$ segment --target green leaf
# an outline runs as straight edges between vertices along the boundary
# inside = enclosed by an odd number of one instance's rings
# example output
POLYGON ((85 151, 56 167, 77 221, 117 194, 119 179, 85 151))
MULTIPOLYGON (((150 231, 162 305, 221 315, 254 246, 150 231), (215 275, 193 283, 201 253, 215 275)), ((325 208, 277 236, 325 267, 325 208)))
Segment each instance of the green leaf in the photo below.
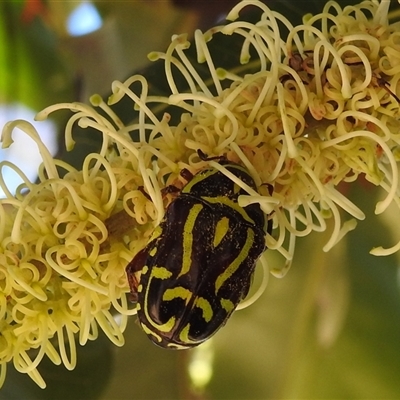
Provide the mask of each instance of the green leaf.
POLYGON ((22 9, 22 2, 0 2, 0 103, 21 102, 33 109, 38 110, 63 98, 69 98, 72 87, 70 77, 63 63, 56 38, 46 27, 40 19, 36 18, 29 22, 23 22, 21 15, 22 9))

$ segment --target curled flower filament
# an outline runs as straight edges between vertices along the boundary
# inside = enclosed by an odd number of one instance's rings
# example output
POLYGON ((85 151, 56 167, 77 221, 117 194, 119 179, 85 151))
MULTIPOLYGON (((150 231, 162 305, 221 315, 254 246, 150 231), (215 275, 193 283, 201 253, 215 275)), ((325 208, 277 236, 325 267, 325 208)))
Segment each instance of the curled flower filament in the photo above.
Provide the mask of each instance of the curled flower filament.
MULTIPOLYGON (((224 156, 245 166, 258 186, 268 185, 274 189, 270 193, 260 194, 245 185, 220 164, 210 161, 248 193, 239 200, 242 205, 259 203, 263 211, 273 219, 273 233, 265 238, 269 249, 278 251, 286 260, 283 267, 270 269, 273 275, 281 277, 288 271, 294 256, 296 239, 327 228, 326 219, 333 219, 333 230, 323 250, 328 251, 365 217, 363 211, 340 192, 340 182, 352 183, 361 175, 384 190, 386 197, 376 205, 376 213, 383 213, 392 202, 400 206, 398 181, 399 137, 400 55, 399 25, 388 20, 389 1, 365 1, 359 5, 342 7, 330 0, 319 14, 305 17, 302 24, 294 26, 283 16, 256 0, 247 0, 236 5, 227 17, 228 23, 194 35, 197 63, 187 55, 190 45, 186 35, 175 35, 165 53, 152 52, 149 59, 163 63, 170 94, 164 96, 153 94, 145 77, 136 74, 123 82, 115 81, 107 104, 98 94, 91 97, 91 106, 79 103, 67 103, 50 106, 36 115, 39 121, 61 108, 74 112, 65 128, 66 148, 74 148, 73 130, 76 125, 102 135, 102 146, 97 154, 88 154, 79 170, 60 160, 53 160, 31 123, 19 120, 8 123, 2 133, 3 148, 11 145, 13 129, 18 127, 35 140, 43 159, 36 183, 30 182, 18 167, 5 161, 0 163, 0 171, 11 167, 23 180, 15 195, 11 195, 0 173, 0 185, 7 197, 0 200, 0 384, 4 381, 7 363, 12 361, 19 372, 27 373, 41 388, 46 385, 36 368, 44 356, 72 370, 76 363, 75 335, 79 335, 80 345, 97 338, 99 326, 115 345, 122 345, 127 318, 136 312, 128 306, 125 266, 144 245, 162 218, 169 199, 161 190, 170 185, 181 187, 184 182, 180 172, 184 167, 194 174, 207 165, 198 155, 198 149, 210 156, 224 156), (242 45, 237 60, 244 66, 235 70, 216 64, 211 41, 217 35, 226 35, 226 41, 239 39, 242 45), (125 125, 112 107, 123 99, 130 101, 136 114, 131 122, 125 125), (239 19, 243 7, 258 7, 260 18, 255 24, 239 19), (169 106, 179 109, 179 120, 170 117, 169 106), (118 324, 113 316, 116 311, 122 316, 118 324), (350 216, 343 223, 342 210, 350 216), (184 82, 188 90, 179 90, 184 82)), ((375 248, 373 254, 386 255, 399 250, 398 244, 389 249, 375 248)), ((266 277, 255 297, 266 287, 266 277)), ((264 270, 268 271, 268 264, 262 259, 264 270)))

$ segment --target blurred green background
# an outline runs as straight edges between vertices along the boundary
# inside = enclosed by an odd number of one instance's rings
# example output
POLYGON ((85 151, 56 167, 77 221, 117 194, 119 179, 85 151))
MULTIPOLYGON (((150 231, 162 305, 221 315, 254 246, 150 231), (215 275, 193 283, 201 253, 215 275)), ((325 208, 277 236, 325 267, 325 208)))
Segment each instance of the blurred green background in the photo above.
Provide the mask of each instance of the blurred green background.
MULTIPOLYGON (((369 255, 369 249, 379 245, 389 246, 399 240, 399 212, 395 207, 379 218, 372 213, 381 193, 372 186, 361 182, 345 188, 347 194, 368 216, 362 223, 328 254, 321 250, 329 234, 314 234, 297 242, 296 255, 292 268, 284 280, 271 277, 266 291, 259 301, 247 309, 238 311, 212 340, 194 350, 177 352, 160 349, 153 345, 132 318, 125 334, 126 346, 118 349, 103 337, 78 350, 78 366, 73 372, 43 361, 39 368, 49 387, 42 391, 27 377, 9 368, 5 385, 0 391, 0 399, 345 399, 400 399, 400 309, 398 257, 377 258, 369 255)), ((112 80, 122 80, 137 71, 145 74, 154 88, 161 92, 164 84, 160 65, 149 65, 146 56, 152 50, 165 50, 172 34, 205 29, 215 24, 236 1, 130 1, 85 3, 96 6, 98 30, 74 36, 69 25, 71 17, 82 2, 76 1, 34 1, 0 2, 0 122, 16 118, 33 118, 33 113, 55 102, 86 101, 92 93, 108 94, 112 80), (32 114, 22 113, 26 106, 32 114)), ((76 137, 79 144, 73 153, 66 153, 63 147, 62 128, 69 116, 65 113, 57 113, 47 136, 55 154, 78 166, 83 156, 98 146, 77 130, 76 137)), ((272 8, 283 13, 293 22, 299 22, 302 14, 321 11, 324 1, 276 1, 267 2, 272 8)), ((220 57, 234 66, 237 60, 221 38, 216 44, 220 57)), ((269 252, 268 257, 271 264, 282 262, 275 253, 269 252)), ((130 114, 122 107, 120 111, 124 120, 129 120, 130 114)), ((0 159, 8 158, 9 153, 2 151, 0 159)))

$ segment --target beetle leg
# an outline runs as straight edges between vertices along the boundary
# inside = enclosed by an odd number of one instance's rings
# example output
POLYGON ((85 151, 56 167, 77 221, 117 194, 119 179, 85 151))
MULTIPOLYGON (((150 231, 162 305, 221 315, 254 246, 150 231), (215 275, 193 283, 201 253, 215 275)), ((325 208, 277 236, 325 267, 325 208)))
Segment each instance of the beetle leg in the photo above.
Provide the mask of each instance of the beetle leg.
POLYGON ((396 101, 400 103, 400 99, 390 88, 390 86, 388 82, 384 79, 380 77, 374 76, 373 75, 372 81, 374 85, 382 88, 390 95, 394 97, 396 101))
POLYGON ((177 187, 173 185, 169 185, 161 189, 161 194, 163 198, 167 195, 170 194, 174 194, 179 192, 182 190, 177 187))
POLYGON ((138 296, 138 292, 139 280, 137 277, 137 273, 139 273, 145 265, 147 258, 146 248, 144 248, 135 255, 131 262, 127 265, 126 270, 127 277, 130 290, 130 300, 133 302, 137 302, 138 296))
POLYGON ((207 161, 217 160, 219 161, 227 159, 223 156, 216 156, 210 157, 201 150, 199 148, 197 151, 199 158, 203 161, 207 161))
POLYGON ((188 182, 193 179, 194 175, 189 170, 185 168, 184 168, 180 171, 180 175, 188 182))

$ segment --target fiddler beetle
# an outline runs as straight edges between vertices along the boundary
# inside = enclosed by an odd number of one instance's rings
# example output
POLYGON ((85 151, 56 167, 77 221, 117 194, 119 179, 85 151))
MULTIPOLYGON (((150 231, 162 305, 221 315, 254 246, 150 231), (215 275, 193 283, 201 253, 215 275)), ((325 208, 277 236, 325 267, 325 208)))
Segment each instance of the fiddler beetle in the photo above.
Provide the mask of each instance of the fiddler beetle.
MULTIPOLYGON (((241 208, 238 203, 238 196, 247 194, 240 186, 214 167, 209 167, 191 176, 186 184, 167 208, 163 220, 155 229, 146 246, 136 254, 126 269, 131 292, 137 300, 137 314, 140 325, 151 340, 156 344, 165 348, 182 349, 194 347, 205 341, 215 334, 227 321, 240 302, 248 293, 257 261, 266 248, 265 241, 266 232, 271 233, 272 226, 267 216, 256 203, 241 208), (136 278, 138 271, 141 278, 136 278)), ((208 157, 199 151, 199 157, 206 161, 215 159, 236 177, 257 191, 254 180, 243 166, 221 157, 208 157)), ((186 169, 185 178, 189 174, 186 169)))

